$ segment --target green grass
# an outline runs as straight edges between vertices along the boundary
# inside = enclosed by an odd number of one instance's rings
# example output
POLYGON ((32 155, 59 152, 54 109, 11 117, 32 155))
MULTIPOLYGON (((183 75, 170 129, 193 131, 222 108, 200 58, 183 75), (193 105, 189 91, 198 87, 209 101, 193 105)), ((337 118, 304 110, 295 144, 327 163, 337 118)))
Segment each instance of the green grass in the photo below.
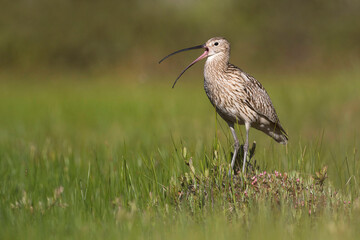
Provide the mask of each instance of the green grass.
MULTIPOLYGON (((304 239, 312 238, 351 239, 359 235, 360 216, 359 183, 360 179, 359 148, 360 99, 358 91, 360 87, 359 72, 317 76, 310 79, 295 76, 274 80, 268 76, 258 76, 269 92, 283 125, 290 135, 290 141, 287 147, 277 144, 267 136, 252 129, 249 138, 258 142, 255 157, 261 171, 295 174, 306 181, 324 166, 328 166, 328 176, 324 189, 338 192, 340 204, 326 200, 322 211, 318 210, 309 215, 307 206, 294 211, 294 205, 284 200, 275 205, 264 195, 257 195, 245 203, 237 200, 234 193, 225 188, 202 204, 198 204, 202 195, 190 195, 179 203, 174 203, 174 192, 171 188, 183 190, 182 179, 190 171, 186 163, 191 157, 196 172, 203 176, 213 165, 224 166, 229 163, 232 140, 226 124, 215 113, 207 99, 199 79, 183 78, 175 89, 171 90, 172 78, 161 81, 144 81, 117 79, 113 76, 102 77, 50 76, 33 77, 25 76, 1 76, 0 89, 0 239, 7 239, 112 238, 177 239, 227 239, 231 238, 304 239)), ((210 181, 225 181, 221 175, 209 174, 210 181)), ((239 192, 243 193, 240 187, 233 185, 239 192)), ((322 192, 329 197, 329 192, 322 192)))

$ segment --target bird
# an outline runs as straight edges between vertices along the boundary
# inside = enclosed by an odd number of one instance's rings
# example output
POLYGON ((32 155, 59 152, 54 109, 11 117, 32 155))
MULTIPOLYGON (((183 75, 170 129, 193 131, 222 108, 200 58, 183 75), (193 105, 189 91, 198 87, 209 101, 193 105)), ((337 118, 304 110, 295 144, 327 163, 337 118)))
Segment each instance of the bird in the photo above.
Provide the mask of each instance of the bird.
POLYGON ((179 78, 192 66, 197 62, 203 59, 207 58, 204 66, 204 90, 212 105, 215 107, 216 111, 229 126, 234 142, 234 150, 229 171, 229 177, 234 169, 236 157, 240 147, 239 141, 234 128, 236 124, 245 126, 246 133, 245 140, 243 147, 244 152, 243 157, 242 173, 245 174, 245 167, 249 145, 249 132, 251 127, 261 131, 271 137, 277 142, 281 144, 287 144, 288 140, 288 135, 280 123, 277 113, 267 92, 261 83, 253 77, 229 62, 230 56, 230 45, 229 41, 222 37, 213 37, 203 44, 192 47, 182 49, 169 54, 159 61, 160 63, 172 55, 185 51, 197 49, 204 49, 204 53, 187 66, 176 79, 172 87, 173 89, 179 78))

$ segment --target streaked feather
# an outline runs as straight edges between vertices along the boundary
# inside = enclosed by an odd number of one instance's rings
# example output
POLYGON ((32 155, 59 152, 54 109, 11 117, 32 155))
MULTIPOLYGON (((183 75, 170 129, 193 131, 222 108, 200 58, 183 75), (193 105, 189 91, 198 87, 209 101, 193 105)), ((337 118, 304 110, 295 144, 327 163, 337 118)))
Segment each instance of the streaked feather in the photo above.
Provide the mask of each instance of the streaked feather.
POLYGON ((288 139, 287 134, 281 125, 275 109, 267 92, 260 82, 234 65, 228 62, 229 57, 224 54, 218 54, 214 57, 207 60, 205 64, 204 73, 205 80, 204 87, 207 95, 221 117, 229 123, 234 123, 243 124, 246 122, 250 123, 252 127, 262 131, 272 137, 277 141, 281 143, 286 143, 288 139))

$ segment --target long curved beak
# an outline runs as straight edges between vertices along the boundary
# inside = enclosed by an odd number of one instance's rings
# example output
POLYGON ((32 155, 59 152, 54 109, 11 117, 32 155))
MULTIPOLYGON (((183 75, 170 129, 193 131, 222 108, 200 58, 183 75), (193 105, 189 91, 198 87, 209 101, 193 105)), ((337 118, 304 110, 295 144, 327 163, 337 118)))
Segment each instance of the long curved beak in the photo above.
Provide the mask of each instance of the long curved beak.
POLYGON ((196 49, 205 48, 205 50, 203 54, 201 55, 184 69, 176 79, 172 87, 173 88, 178 80, 185 72, 188 69, 192 66, 197 62, 207 57, 208 55, 208 49, 205 44, 201 45, 200 45, 192 47, 179 50, 172 53, 168 55, 159 61, 159 64, 166 59, 171 56, 178 53, 185 51, 196 49))

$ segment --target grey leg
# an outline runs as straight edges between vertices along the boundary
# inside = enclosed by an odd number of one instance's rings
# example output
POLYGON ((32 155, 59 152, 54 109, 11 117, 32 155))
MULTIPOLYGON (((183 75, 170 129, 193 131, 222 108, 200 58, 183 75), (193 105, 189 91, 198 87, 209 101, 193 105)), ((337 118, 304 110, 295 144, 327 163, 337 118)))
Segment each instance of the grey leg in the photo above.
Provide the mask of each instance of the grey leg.
POLYGON ((231 174, 234 167, 235 162, 240 145, 239 146, 239 141, 237 137, 236 132, 234 128, 234 124, 232 123, 227 124, 229 125, 232 135, 234 139, 234 152, 232 158, 231 164, 231 168, 229 170, 229 177, 231 177, 231 174))
POLYGON ((243 147, 244 149, 244 153, 243 166, 242 170, 243 174, 245 172, 245 168, 247 157, 248 149, 249 145, 248 143, 249 133, 250 127, 250 123, 245 122, 246 136, 245 142, 243 147))

